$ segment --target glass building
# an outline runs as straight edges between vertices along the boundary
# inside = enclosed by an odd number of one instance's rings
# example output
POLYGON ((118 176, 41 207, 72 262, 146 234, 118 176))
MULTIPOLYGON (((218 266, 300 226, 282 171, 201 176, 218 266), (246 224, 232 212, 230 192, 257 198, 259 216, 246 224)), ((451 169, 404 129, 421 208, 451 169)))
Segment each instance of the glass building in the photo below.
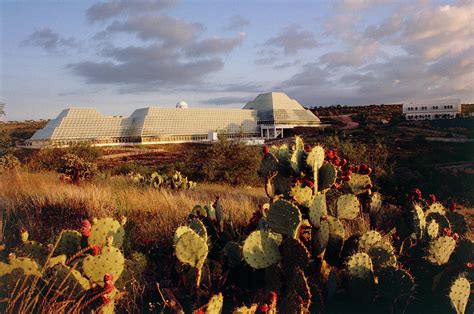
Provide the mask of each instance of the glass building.
POLYGON ((214 139, 216 134, 221 137, 231 138, 236 137, 249 137, 272 138, 283 137, 285 129, 291 129, 295 127, 320 127, 320 121, 313 113, 301 106, 298 102, 279 92, 272 92, 258 95, 254 100, 249 102, 241 109, 215 108, 189 108, 185 102, 179 102, 175 108, 166 108, 150 107, 135 110, 130 117, 112 117, 104 116, 93 108, 71 108, 63 110, 55 119, 50 120, 44 128, 37 131, 27 143, 30 147, 55 146, 65 146, 79 142, 86 142, 98 146, 136 144, 152 144, 181 142, 208 141, 214 139))

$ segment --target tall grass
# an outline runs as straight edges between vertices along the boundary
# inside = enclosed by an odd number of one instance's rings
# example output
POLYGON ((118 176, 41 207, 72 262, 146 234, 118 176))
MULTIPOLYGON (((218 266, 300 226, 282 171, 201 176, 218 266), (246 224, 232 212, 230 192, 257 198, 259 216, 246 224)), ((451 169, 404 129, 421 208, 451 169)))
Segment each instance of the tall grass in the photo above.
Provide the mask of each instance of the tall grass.
POLYGON ((247 223, 258 204, 265 201, 263 188, 247 188, 222 185, 208 185, 200 184, 195 190, 179 191, 161 191, 133 186, 125 177, 98 178, 91 182, 84 182, 77 186, 61 182, 55 172, 35 172, 19 171, 3 175, 0 180, 0 209, 4 210, 3 220, 5 244, 13 244, 17 241, 18 229, 23 228, 28 230, 32 239, 40 241, 50 241, 64 228, 79 229, 82 219, 109 216, 119 217, 124 214, 128 219, 127 227, 132 244, 144 245, 166 242, 170 239, 175 228, 184 222, 186 217, 194 205, 213 202, 216 195, 220 196, 227 218, 232 220, 236 226, 247 223))

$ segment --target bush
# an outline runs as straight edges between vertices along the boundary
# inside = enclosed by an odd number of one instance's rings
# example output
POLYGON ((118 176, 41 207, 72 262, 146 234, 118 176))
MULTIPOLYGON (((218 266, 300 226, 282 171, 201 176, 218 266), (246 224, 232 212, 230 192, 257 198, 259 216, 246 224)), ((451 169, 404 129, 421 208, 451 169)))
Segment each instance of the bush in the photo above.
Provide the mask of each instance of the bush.
POLYGON ((90 162, 94 162, 102 155, 102 151, 100 148, 94 147, 89 144, 85 143, 78 143, 66 148, 43 148, 31 159, 30 166, 35 169, 56 170, 61 167, 63 163, 62 158, 67 154, 73 154, 77 156, 85 161, 90 162))
POLYGON ((191 170, 193 174, 184 173, 197 181, 222 182, 228 183, 234 185, 257 185, 261 182, 257 173, 260 166, 260 148, 255 146, 248 146, 242 142, 222 139, 211 146, 210 149, 193 153, 188 156, 188 165, 195 164, 195 168, 191 170))
POLYGON ((68 153, 61 158, 62 164, 57 171, 67 176, 64 178, 69 180, 73 183, 78 184, 82 180, 86 180, 92 178, 92 176, 96 174, 97 170, 97 165, 94 163, 86 161, 77 155, 68 153))
POLYGON ((18 168, 21 164, 17 157, 11 154, 8 154, 1 157, 0 158, 0 173, 4 173, 4 172, 12 170, 18 168))

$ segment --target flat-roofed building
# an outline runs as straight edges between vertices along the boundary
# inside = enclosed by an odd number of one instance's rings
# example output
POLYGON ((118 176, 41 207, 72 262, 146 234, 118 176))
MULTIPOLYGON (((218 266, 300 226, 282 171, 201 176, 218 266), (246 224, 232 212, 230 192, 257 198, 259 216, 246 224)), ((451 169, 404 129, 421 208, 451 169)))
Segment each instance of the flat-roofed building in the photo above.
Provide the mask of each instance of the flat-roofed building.
POLYGON ((461 101, 458 99, 450 99, 444 100, 423 101, 405 104, 403 104, 403 113, 407 120, 422 120, 445 119, 449 119, 454 118, 461 114, 461 101))
POLYGON ((154 144, 176 142, 208 141, 215 139, 214 133, 226 138, 241 137, 250 138, 254 137, 275 138, 283 135, 283 130, 303 126, 316 127, 320 126, 320 120, 311 112, 283 93, 272 92, 258 95, 254 101, 249 102, 241 109, 217 108, 191 108, 183 101, 179 102, 175 108, 166 108, 150 107, 135 110, 129 117, 112 117, 104 116, 93 108, 71 108, 63 110, 55 119, 49 121, 43 129, 37 131, 27 143, 30 147, 38 147, 50 145, 65 146, 78 142, 87 142, 97 146, 132 144, 154 144))

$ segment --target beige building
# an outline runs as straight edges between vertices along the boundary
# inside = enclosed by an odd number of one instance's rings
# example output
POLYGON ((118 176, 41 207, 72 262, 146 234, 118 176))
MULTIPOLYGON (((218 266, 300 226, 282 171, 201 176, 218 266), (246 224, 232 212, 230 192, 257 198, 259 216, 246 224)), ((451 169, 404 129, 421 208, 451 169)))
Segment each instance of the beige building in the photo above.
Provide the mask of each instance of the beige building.
POLYGON ((422 120, 445 119, 449 119, 454 118, 461 115, 461 101, 458 99, 450 99, 444 100, 423 101, 405 104, 403 104, 403 113, 407 120, 422 120))
POLYGON ((135 144, 153 144, 179 142, 208 141, 215 140, 215 134, 228 138, 239 137, 256 138, 272 138, 283 137, 285 129, 291 129, 295 127, 320 127, 320 121, 315 115, 285 94, 277 92, 258 95, 253 101, 249 102, 241 109, 213 108, 189 108, 185 102, 179 102, 175 108, 165 108, 151 107, 135 110, 130 117, 112 117, 104 116, 95 109, 91 108, 71 108, 63 110, 55 119, 49 121, 43 129, 37 131, 26 144, 32 147, 38 147, 51 145, 66 146, 76 142, 86 142, 97 146, 135 144))

